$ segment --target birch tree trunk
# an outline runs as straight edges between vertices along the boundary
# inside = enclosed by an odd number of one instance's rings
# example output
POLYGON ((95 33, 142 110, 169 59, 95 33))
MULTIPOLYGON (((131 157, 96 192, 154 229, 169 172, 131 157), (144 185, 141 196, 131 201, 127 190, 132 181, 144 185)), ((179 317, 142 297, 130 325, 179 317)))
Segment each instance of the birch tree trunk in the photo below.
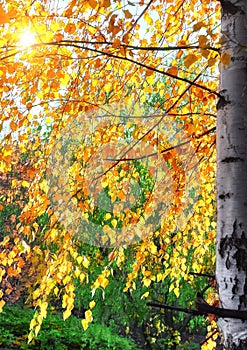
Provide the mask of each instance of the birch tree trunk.
MULTIPOLYGON (((221 307, 236 310, 247 310, 247 0, 226 0, 221 2, 222 8, 222 54, 230 52, 231 60, 229 65, 222 65, 221 70, 220 88, 222 97, 218 102, 217 137, 217 202, 217 251, 216 276, 221 307)), ((247 322, 240 319, 220 318, 218 323, 223 335, 224 344, 226 349, 247 349, 247 322)))

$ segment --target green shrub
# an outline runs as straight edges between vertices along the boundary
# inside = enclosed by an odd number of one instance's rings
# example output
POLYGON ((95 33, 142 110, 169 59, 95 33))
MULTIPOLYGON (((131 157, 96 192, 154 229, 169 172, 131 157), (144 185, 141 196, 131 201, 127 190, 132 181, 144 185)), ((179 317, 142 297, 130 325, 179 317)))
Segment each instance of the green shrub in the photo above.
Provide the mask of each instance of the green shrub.
POLYGON ((25 349, 67 350, 65 349, 74 350, 79 349, 96 350, 139 350, 131 339, 121 337, 110 328, 102 324, 91 324, 87 331, 83 330, 80 319, 72 316, 64 322, 60 313, 49 313, 42 326, 37 338, 31 344, 27 344, 27 338, 29 330, 29 324, 33 314, 33 311, 29 309, 25 309, 17 306, 6 306, 0 316, 0 346, 7 346, 16 349, 27 350, 25 349))

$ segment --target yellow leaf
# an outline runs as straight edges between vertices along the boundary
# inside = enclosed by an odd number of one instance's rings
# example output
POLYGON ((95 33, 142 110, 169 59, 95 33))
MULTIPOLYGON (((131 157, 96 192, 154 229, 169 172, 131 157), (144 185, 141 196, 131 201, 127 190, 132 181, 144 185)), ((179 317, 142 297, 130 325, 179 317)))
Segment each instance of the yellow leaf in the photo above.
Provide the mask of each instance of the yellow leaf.
POLYGON ((36 337, 37 336, 41 327, 41 325, 39 324, 35 327, 34 332, 36 337))
POLYGON ((84 280, 87 276, 85 273, 81 273, 79 277, 81 282, 85 281, 84 280))
POLYGON ((71 310, 67 309, 63 312, 63 319, 66 320, 71 314, 71 310))
POLYGON ((85 268, 88 268, 89 266, 89 259, 88 261, 87 257, 84 256, 82 264, 85 268))
POLYGON ((111 218, 111 214, 110 213, 106 213, 105 218, 107 220, 111 218))
POLYGON ((28 183, 25 179, 24 182, 23 180, 21 184, 23 188, 24 187, 28 188, 30 186, 29 181, 28 183))
POLYGON ((88 321, 84 319, 81 321, 84 331, 86 331, 88 327, 88 321))
POLYGON ((149 287, 151 283, 151 279, 147 278, 143 278, 142 283, 143 281, 143 284, 147 287, 149 287))
POLYGON ((103 88, 105 92, 110 92, 112 89, 112 83, 109 82, 105 84, 103 88))
POLYGON ((63 279, 63 284, 66 285, 69 281, 70 283, 71 277, 69 276, 65 276, 63 279))
POLYGON ((108 180, 105 178, 104 177, 101 183, 103 188, 107 187, 108 185, 108 180))
POLYGON ((185 64, 186 68, 189 68, 193 63, 197 61, 198 57, 197 56, 193 54, 189 54, 186 58, 185 56, 184 62, 184 66, 185 64))
POLYGON ((157 282, 163 281, 164 279, 164 277, 162 273, 158 273, 157 276, 157 282))
POLYGON ((157 248, 154 243, 155 242, 151 242, 149 245, 149 250, 152 254, 156 254, 157 252, 157 248))
POLYGON ((93 319, 92 312, 91 310, 87 310, 85 313, 85 318, 87 321, 88 322, 92 322, 93 319))
POLYGON ((81 272, 80 271, 76 266, 76 268, 74 272, 75 277, 78 278, 79 277, 81 272))
POLYGON ((114 220, 111 220, 111 223, 114 228, 118 227, 117 226, 117 222, 118 223, 116 219, 112 219, 114 220))
POLYGON ((82 256, 78 256, 76 260, 77 260, 78 264, 81 264, 82 260, 83 262, 83 257, 82 256))
POLYGON ((46 179, 44 179, 40 184, 40 189, 46 193, 47 195, 48 191, 48 187, 46 179))
POLYGON ((37 322, 36 318, 33 318, 30 323, 30 330, 31 330, 36 326, 37 322))
POLYGON ((148 25, 152 25, 153 23, 153 21, 152 16, 151 18, 148 12, 145 12, 144 17, 144 18, 148 25))
POLYGON ((147 298, 149 295, 149 291, 145 292, 141 297, 141 299, 147 298))
POLYGON ((34 336, 34 332, 32 330, 28 335, 28 343, 29 343, 33 340, 34 336))
POLYGON ((5 305, 5 301, 4 300, 0 300, 0 312, 4 311, 3 310, 3 306, 5 305))
POLYGON ((89 304, 90 309, 93 309, 94 308, 96 304, 94 300, 92 300, 89 304))
POLYGON ((47 311, 48 303, 46 302, 42 302, 40 308, 40 314, 42 318, 45 318, 47 315, 47 311))
POLYGON ((105 289, 107 286, 109 282, 107 278, 103 277, 100 283, 100 286, 105 289))
POLYGON ((173 289, 175 296, 176 294, 177 299, 178 298, 180 293, 179 294, 179 289, 177 286, 175 289, 174 287, 174 291, 173 289))

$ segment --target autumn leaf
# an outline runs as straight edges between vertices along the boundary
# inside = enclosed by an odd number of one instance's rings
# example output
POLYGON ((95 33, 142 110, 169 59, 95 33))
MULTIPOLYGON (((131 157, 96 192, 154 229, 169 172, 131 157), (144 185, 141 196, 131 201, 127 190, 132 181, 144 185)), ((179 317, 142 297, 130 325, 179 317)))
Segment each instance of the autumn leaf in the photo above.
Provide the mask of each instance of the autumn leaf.
MULTIPOLYGON (((68 24, 67 24, 64 30, 66 30, 64 31, 70 34, 73 34, 76 30, 76 25, 74 23, 70 23, 68 24)), ((59 41, 58 39, 57 41, 59 41)))
POLYGON ((123 13, 124 11, 125 18, 129 19, 132 18, 132 15, 129 10, 124 10, 123 13))
POLYGON ((0 3, 0 24, 4 24, 9 22, 10 19, 8 13, 6 13, 2 5, 0 3))
POLYGON ((67 309, 63 312, 63 318, 65 321, 68 317, 69 319, 69 317, 71 314, 71 310, 67 309))
POLYGON ((105 9, 106 8, 110 7, 111 3, 111 1, 109 0, 103 0, 102 3, 101 7, 102 5, 105 9))
POLYGON ((231 56, 228 52, 224 52, 221 56, 220 60, 223 65, 228 66, 231 62, 231 56))
POLYGON ((81 321, 84 331, 86 331, 88 327, 88 323, 89 323, 86 319, 82 319, 82 321, 81 321))
POLYGON ((193 25, 193 32, 199 31, 201 28, 205 27, 205 23, 202 21, 199 22, 193 25))
POLYGON ((189 54, 189 55, 185 57, 184 62, 185 67, 188 68, 194 63, 198 60, 198 56, 194 54, 189 54))
POLYGON ((98 4, 96 0, 88 0, 89 5, 94 9, 98 6, 98 4))

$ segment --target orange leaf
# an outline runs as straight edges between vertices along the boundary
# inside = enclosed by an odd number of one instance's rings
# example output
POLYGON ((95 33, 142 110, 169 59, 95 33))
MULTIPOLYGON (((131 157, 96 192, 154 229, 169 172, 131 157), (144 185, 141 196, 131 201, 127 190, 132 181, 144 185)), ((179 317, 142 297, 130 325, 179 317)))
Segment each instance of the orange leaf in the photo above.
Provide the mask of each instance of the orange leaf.
POLYGON ((130 37, 129 33, 125 33, 127 34, 124 34, 123 39, 122 39, 125 44, 128 45, 130 37))
POLYGON ((9 22, 9 16, 4 10, 1 4, 0 5, 0 24, 4 24, 9 22))
POLYGON ((95 9, 96 8, 98 4, 96 0, 89 0, 88 2, 91 8, 95 9))
POLYGON ((146 76, 150 76, 155 72, 151 69, 147 69, 146 72, 146 76))
POLYGON ((127 17, 128 19, 132 18, 132 14, 128 11, 130 10, 125 10, 123 11, 126 19, 127 17))
POLYGON ((54 37, 56 42, 61 42, 63 39, 63 34, 59 33, 56 33, 54 37))
POLYGON ((193 26, 193 31, 198 31, 203 27, 205 26, 204 22, 201 21, 197 23, 193 26))
POLYGON ((68 34, 73 34, 76 30, 76 25, 74 23, 71 23, 67 24, 65 28, 65 32, 70 33, 68 34))
POLYGON ((119 38, 116 38, 113 42, 112 47, 116 48, 120 47, 121 43, 119 38))
POLYGON ((226 66, 228 66, 230 64, 231 60, 231 55, 229 53, 225 52, 226 53, 223 53, 220 59, 221 63, 226 66))
POLYGON ((175 67, 170 67, 167 71, 168 74, 177 75, 178 73, 178 69, 175 67))
POLYGON ((200 47, 205 48, 207 46, 208 42, 208 40, 206 36, 202 35, 200 35, 198 39, 199 45, 200 47))
POLYGON ((103 0, 102 7, 106 8, 110 7, 111 3, 110 4, 110 0, 103 0))
POLYGON ((184 66, 185 64, 186 68, 189 68, 193 63, 197 61, 198 57, 197 56, 193 54, 189 54, 186 58, 185 56, 184 62, 184 66))
POLYGON ((10 127, 12 131, 16 131, 18 128, 18 126, 15 122, 11 121, 10 123, 10 127))

